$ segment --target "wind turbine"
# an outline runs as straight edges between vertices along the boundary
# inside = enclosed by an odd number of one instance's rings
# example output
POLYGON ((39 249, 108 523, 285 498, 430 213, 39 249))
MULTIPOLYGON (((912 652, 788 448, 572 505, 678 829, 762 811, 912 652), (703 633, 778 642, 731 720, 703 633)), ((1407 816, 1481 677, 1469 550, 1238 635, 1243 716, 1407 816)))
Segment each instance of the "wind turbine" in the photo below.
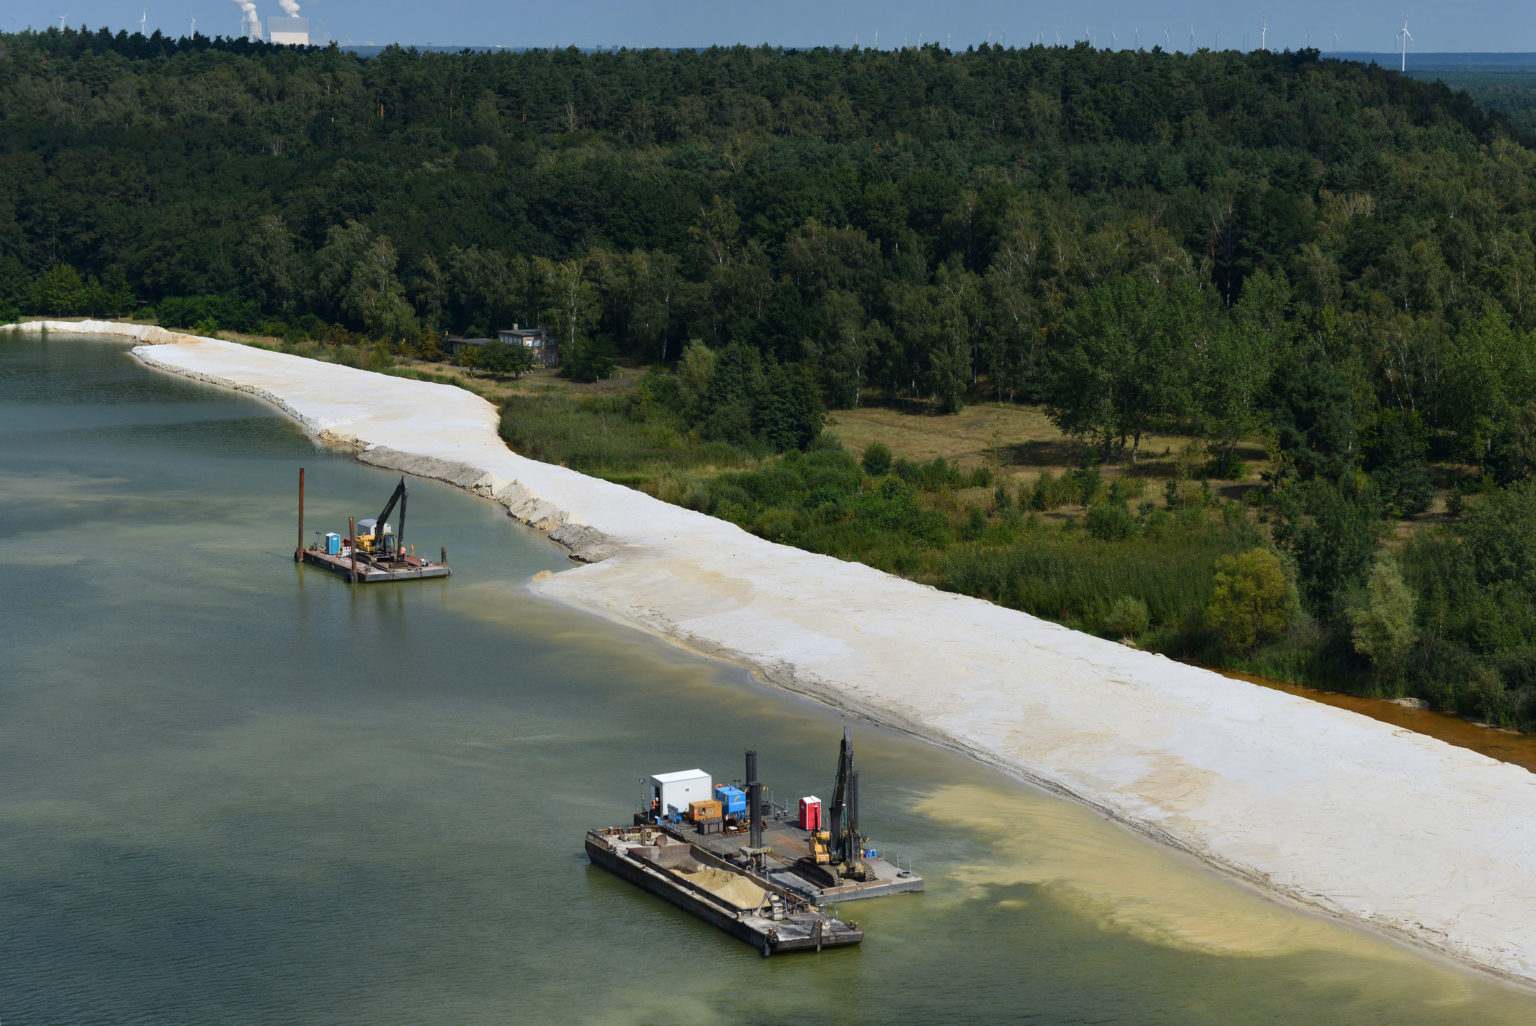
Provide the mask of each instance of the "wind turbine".
POLYGON ((1260 49, 1267 51, 1267 14, 1261 17, 1261 45, 1260 49))
POLYGON ((1171 40, 1169 30, 1165 29, 1164 35, 1165 37, 1165 47, 1171 51, 1171 40))
POLYGON ((63 31, 66 26, 66 19, 70 16, 66 13, 58 15, 60 22, 60 30, 63 31))
POLYGON ((1400 73, 1405 73, 1406 69, 1406 43, 1413 39, 1407 27, 1407 19, 1405 14, 1404 24, 1401 30, 1397 33, 1399 41, 1401 45, 1401 60, 1400 73))
POLYGON ((1339 49, 1340 37, 1336 29, 1333 33, 1334 50, 1336 53, 1339 49))
POLYGON ((1196 50, 1195 42, 1195 31, 1192 25, 1189 31, 1190 46, 1189 44, 1189 51, 1192 55, 1196 50))
POLYGON ((1141 49, 1139 35, 1139 27, 1136 27, 1134 31, 1135 31, 1135 46, 1138 53, 1141 49))
POLYGON ((189 37, 195 37, 196 19, 194 16, 191 20, 189 31, 189 37))
POLYGON ((146 30, 147 18, 147 9, 144 9, 141 14, 140 27, 140 36, 147 36, 146 30))

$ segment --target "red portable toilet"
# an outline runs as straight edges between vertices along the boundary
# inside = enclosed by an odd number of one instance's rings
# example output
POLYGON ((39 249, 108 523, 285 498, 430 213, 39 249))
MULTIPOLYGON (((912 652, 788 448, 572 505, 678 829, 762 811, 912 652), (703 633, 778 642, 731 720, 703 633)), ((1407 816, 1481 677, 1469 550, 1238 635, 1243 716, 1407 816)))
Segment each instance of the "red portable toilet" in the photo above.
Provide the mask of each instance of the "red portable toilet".
POLYGON ((801 798, 799 802, 799 825, 801 829, 813 831, 821 829, 821 800, 815 796, 807 796, 801 798))

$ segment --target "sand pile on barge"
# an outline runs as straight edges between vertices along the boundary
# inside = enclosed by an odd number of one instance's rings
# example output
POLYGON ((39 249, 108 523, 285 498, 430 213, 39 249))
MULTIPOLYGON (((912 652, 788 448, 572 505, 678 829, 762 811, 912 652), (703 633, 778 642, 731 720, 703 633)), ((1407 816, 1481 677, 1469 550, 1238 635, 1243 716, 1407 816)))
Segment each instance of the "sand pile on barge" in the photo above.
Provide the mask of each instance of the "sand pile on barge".
POLYGON ((713 895, 734 908, 746 911, 754 911, 762 905, 767 892, 742 876, 715 868, 705 868, 697 871, 679 874, 689 883, 713 895))
MULTIPOLYGON (((1511 978, 1536 979, 1536 775, 1375 721, 1146 654, 972 599, 949 595, 854 564, 775 546, 728 524, 508 452, 496 435, 497 411, 482 399, 452 387, 393 378, 216 341, 141 346, 134 353, 149 366, 258 396, 281 408, 322 441, 355 448, 364 461, 443 480, 488 496, 592 563, 533 583, 539 593, 753 667, 770 682, 953 747, 1088 804, 1159 841, 1181 848, 1275 892, 1403 935, 1511 978)), ((114 328, 50 323, 49 330, 112 332, 114 328)))

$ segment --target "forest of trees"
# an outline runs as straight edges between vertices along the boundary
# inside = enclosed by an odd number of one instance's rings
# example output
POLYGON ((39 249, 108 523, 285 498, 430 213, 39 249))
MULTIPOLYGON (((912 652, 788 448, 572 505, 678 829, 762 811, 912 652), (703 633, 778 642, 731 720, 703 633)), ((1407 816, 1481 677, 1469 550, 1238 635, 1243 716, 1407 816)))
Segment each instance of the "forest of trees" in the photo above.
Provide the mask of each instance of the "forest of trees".
MULTIPOLYGON (((1161 632, 1160 648, 1264 664, 1265 645, 1303 646, 1344 678, 1505 723, 1536 724, 1536 169, 1531 139, 1459 92, 1313 52, 1104 52, 1089 48, 749 49, 421 53, 394 47, 368 60, 339 50, 54 29, 0 36, 0 314, 150 315, 167 323, 315 338, 339 331, 430 354, 442 335, 540 323, 560 339, 567 374, 596 377, 618 360, 677 367, 682 385, 655 393, 685 431, 779 451, 814 450, 821 410, 901 397, 945 411, 979 399, 1037 404, 1102 460, 1136 461, 1148 432, 1181 432, 1208 445, 1216 478, 1234 470, 1242 446, 1265 445, 1271 459, 1261 526, 1228 518, 1204 558, 1211 582, 1199 598, 1101 594, 1089 625, 1109 633, 1161 632), (1452 489, 1448 523, 1394 541, 1392 523, 1424 514, 1436 487, 1452 489)), ((945 584, 1030 609, 1047 542, 1015 541, 949 564, 945 584)), ((817 509, 883 511, 922 475, 869 472, 812 451, 794 466, 828 475, 817 509)), ((1152 515, 1125 512, 1126 497, 1079 491, 1095 540, 1154 556, 1152 515)), ((754 486, 744 478, 698 500, 745 510, 754 486)))

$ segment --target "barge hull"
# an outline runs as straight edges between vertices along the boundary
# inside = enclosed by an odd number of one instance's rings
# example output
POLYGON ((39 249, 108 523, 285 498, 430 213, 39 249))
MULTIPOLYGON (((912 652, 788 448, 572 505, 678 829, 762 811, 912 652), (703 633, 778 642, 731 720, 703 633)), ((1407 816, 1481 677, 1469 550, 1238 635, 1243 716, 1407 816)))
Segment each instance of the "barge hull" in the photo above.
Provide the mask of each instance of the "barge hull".
POLYGON ((589 838, 585 845, 590 861, 637 887, 666 901, 690 913, 746 943, 761 947, 766 941, 765 935, 759 934, 726 910, 677 887, 658 874, 648 870, 643 866, 621 857, 604 846, 596 844, 589 838))
MULTIPOLYGON (((855 924, 845 923, 817 910, 793 912, 778 920, 743 911, 738 912, 681 882, 665 869, 638 860, 615 841, 624 831, 612 827, 609 831, 589 830, 584 847, 591 862, 637 887, 663 899, 759 950, 766 957, 778 952, 820 949, 861 943, 863 935, 855 924)), ((700 867, 726 868, 745 878, 745 874, 684 841, 677 845, 703 860, 700 867)), ((753 881, 764 885, 764 891, 788 900, 793 897, 768 881, 753 881)))
MULTIPOLYGON (((397 566, 393 564, 388 568, 366 562, 360 558, 356 566, 359 583, 366 583, 448 577, 452 573, 447 565, 407 556, 397 566)), ((303 562, 323 568, 342 575, 350 580, 353 568, 350 556, 332 555, 305 548, 301 553, 303 562)))

